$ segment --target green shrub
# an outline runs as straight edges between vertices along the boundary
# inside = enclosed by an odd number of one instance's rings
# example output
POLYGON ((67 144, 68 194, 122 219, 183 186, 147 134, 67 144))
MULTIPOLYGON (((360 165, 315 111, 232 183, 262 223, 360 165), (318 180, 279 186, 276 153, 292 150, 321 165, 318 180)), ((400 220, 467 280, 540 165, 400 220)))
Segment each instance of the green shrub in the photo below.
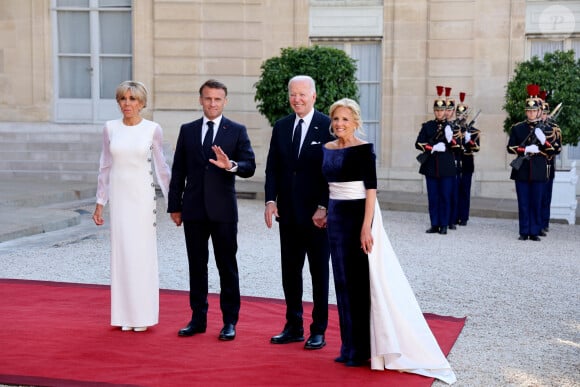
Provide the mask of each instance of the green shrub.
POLYGON ((525 101, 527 97, 526 86, 530 84, 538 84, 542 90, 548 91, 547 101, 553 110, 561 101, 563 110, 556 120, 562 131, 563 144, 577 145, 580 139, 580 60, 574 60, 574 51, 557 51, 553 53, 546 53, 541 61, 536 55, 529 60, 518 64, 515 70, 513 79, 508 82, 506 89, 505 102, 503 109, 509 114, 504 122, 504 131, 508 134, 513 124, 526 119, 525 110, 525 101))

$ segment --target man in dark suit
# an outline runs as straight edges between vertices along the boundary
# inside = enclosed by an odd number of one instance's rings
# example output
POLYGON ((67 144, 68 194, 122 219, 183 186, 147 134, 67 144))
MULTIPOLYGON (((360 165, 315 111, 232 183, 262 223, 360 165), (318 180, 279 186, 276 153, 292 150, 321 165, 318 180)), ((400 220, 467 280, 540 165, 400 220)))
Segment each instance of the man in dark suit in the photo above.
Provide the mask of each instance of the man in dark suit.
POLYGON ((302 294, 303 296, 303 284, 302 273, 306 254, 308 259, 312 282, 314 308, 312 313, 313 321, 310 327, 310 336, 305 344, 305 349, 320 349, 326 345, 325 336, 328 320, 329 248, 325 225, 328 200, 328 186, 322 174, 322 146, 332 139, 329 131, 330 123, 329 117, 315 110, 316 93, 314 80, 307 76, 297 76, 288 81, 289 101, 294 113, 276 122, 273 128, 266 168, 265 193, 265 220, 267 227, 271 228, 273 215, 279 223, 281 250, 282 283, 286 302, 286 323, 282 332, 271 338, 271 343, 282 344, 304 341, 302 294))
POLYGON ((219 336, 219 340, 233 340, 236 334, 235 329, 239 314, 240 304, 239 278, 236 257, 238 212, 235 188, 235 176, 250 177, 255 173, 255 158, 245 126, 232 121, 221 115, 227 100, 227 87, 216 80, 208 80, 201 87, 199 101, 203 109, 203 117, 181 126, 175 151, 168 197, 168 211, 177 227, 183 223, 189 264, 191 320, 186 327, 179 331, 178 336, 189 336, 206 331, 208 303, 208 241, 211 236, 221 286, 220 303, 224 324, 219 336))

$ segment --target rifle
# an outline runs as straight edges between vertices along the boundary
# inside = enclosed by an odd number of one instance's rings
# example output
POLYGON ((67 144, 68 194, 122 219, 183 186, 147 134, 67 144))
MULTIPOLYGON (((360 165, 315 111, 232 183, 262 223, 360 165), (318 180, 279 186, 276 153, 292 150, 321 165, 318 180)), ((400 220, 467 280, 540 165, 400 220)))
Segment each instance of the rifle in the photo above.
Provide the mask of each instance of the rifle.
POLYGON ((552 124, 554 123, 561 112, 563 110, 561 110, 563 103, 561 102, 556 106, 548 116, 546 120, 546 121, 548 124, 552 124))
POLYGON ((466 128, 466 130, 469 130, 474 125, 478 118, 481 113, 481 109, 480 108, 472 119, 468 124, 466 128))
MULTIPOLYGON (((522 156, 518 155, 515 159, 510 162, 510 166, 516 170, 520 169, 525 159, 529 161, 530 157, 527 153, 522 156)), ((535 131, 530 131, 530 132, 525 139, 521 142, 519 147, 524 147, 525 145, 531 137, 532 135, 537 139, 536 134, 535 136, 535 131)))

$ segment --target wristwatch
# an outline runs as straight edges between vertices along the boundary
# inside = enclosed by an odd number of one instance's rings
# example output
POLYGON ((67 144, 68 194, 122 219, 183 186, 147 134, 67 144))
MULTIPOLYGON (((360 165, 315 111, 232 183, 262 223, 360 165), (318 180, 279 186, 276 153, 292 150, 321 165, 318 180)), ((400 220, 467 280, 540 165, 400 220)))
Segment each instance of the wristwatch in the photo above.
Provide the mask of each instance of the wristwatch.
POLYGON ((326 210, 326 207, 322 206, 323 205, 319 205, 318 204, 317 209, 322 210, 326 210))

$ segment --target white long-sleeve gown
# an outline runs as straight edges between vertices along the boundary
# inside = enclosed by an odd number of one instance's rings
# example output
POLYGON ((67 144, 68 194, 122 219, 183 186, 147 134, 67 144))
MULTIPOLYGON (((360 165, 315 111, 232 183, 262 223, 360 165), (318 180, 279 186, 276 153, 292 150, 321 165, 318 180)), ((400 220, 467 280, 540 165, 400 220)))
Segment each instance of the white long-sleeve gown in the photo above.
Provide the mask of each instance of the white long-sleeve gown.
POLYGON ((166 199, 170 177, 170 171, 165 159, 162 146, 162 130, 157 123, 143 119, 139 124, 132 126, 125 126, 121 120, 108 121, 103 131, 103 150, 101 155, 97 194, 97 203, 105 205, 109 201, 110 209, 111 261, 111 325, 137 327, 151 326, 158 323, 159 309, 159 281, 156 230, 156 195, 153 177, 154 173, 166 199))
MULTIPOLYGON (((384 228, 379 204, 375 201, 375 209, 372 227, 373 248, 368 257, 369 267, 371 302, 371 369, 376 370, 386 369, 412 373, 435 378, 450 384, 456 382, 456 377, 445 356, 442 352, 425 319, 416 299, 413 291, 404 273, 384 228)), ((331 183, 329 187, 331 197, 343 199, 360 199, 366 197, 365 187, 362 181, 331 183)))

